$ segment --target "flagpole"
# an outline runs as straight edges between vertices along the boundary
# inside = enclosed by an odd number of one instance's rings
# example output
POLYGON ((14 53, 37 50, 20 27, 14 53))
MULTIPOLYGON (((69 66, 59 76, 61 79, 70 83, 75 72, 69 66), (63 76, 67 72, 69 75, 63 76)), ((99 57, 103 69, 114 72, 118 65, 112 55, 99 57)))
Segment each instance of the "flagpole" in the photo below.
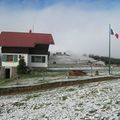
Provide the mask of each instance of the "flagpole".
POLYGON ((111 25, 109 23, 109 76, 111 73, 111 25))

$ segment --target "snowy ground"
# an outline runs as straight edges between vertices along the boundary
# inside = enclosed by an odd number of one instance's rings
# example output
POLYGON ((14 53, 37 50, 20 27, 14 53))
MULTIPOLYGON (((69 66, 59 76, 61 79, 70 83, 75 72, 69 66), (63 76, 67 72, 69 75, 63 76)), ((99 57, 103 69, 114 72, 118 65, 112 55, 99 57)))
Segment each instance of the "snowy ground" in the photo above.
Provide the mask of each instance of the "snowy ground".
POLYGON ((17 81, 17 79, 13 80, 6 80, 8 81, 3 84, 0 84, 0 88, 4 88, 13 87, 25 86, 38 85, 47 83, 51 83, 63 81, 71 81, 82 80, 86 80, 94 78, 104 77, 111 76, 107 74, 102 74, 102 73, 98 76, 92 75, 92 77, 90 72, 88 75, 84 76, 68 76, 65 72, 65 74, 53 76, 44 76, 43 78, 43 76, 28 78, 23 79, 22 77, 22 79, 18 79, 17 81))
POLYGON ((120 80, 113 80, 111 81, 107 81, 95 83, 86 84, 86 85, 77 86, 65 87, 48 91, 41 91, 34 93, 17 95, 7 96, 1 96, 0 99, 0 120, 120 120, 120 80))
MULTIPOLYGON (((68 71, 64 71, 59 68, 56 68, 59 70, 53 71, 51 69, 51 72, 39 73, 37 73, 41 75, 36 77, 22 78, 21 80, 21 78, 13 80, 3 80, 4 84, 1 84, 0 82, 0 88, 7 87, 25 86, 35 85, 37 84, 41 84, 55 82, 64 81, 79 80, 84 80, 93 78, 98 77, 102 77, 109 76, 108 72, 108 68, 98 67, 92 68, 92 70, 91 72, 91 68, 87 67, 89 68, 85 68, 83 69, 88 69, 87 74, 86 76, 70 76, 68 75, 68 71), (99 71, 99 75, 97 76, 95 75, 95 71, 97 70, 99 71)), ((120 68, 115 67, 117 68, 112 69, 112 74, 116 76, 116 75, 119 76, 120 76, 120 68)), ((76 69, 78 68, 73 68, 76 69)))

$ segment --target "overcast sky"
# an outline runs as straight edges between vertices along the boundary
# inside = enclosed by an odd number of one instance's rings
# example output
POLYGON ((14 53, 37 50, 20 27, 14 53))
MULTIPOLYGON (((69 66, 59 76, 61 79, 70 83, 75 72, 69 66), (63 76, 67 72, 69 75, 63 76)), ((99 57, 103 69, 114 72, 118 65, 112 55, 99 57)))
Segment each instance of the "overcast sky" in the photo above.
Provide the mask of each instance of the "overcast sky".
MULTIPOLYGON (((50 51, 71 51, 78 54, 95 54, 99 55, 108 56, 108 45, 109 29, 108 27, 110 23, 114 32, 120 33, 120 0, 0 0, 0 31, 7 31, 28 32, 30 28, 31 29, 35 32, 46 33, 51 33, 53 36, 55 43, 55 45, 51 45, 50 47, 50 51)), ((112 55, 110 56, 120 58, 120 39, 117 39, 113 36, 111 36, 112 55)))

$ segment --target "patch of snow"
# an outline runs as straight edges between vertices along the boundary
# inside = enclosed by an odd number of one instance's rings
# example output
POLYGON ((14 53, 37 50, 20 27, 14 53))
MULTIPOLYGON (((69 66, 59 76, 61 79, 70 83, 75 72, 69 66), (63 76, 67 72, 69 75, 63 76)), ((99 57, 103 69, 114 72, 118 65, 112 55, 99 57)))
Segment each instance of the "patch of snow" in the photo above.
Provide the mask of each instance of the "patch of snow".
POLYGON ((75 86, 59 88, 60 89, 56 89, 49 91, 41 91, 29 94, 5 96, 1 96, 0 99, 0 119, 3 120, 39 120, 48 120, 46 119, 53 120, 83 120, 87 119, 98 120, 106 119, 113 120, 113 119, 118 120, 120 119, 120 80, 115 80, 111 81, 108 81, 93 83, 88 84, 84 85, 75 86))

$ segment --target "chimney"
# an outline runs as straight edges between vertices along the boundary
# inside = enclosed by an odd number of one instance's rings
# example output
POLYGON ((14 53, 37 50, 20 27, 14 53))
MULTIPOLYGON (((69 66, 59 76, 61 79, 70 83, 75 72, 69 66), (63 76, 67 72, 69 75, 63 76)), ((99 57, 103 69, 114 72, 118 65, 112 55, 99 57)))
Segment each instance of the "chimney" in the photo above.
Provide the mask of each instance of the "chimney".
POLYGON ((30 28, 29 33, 32 33, 32 30, 30 28))

